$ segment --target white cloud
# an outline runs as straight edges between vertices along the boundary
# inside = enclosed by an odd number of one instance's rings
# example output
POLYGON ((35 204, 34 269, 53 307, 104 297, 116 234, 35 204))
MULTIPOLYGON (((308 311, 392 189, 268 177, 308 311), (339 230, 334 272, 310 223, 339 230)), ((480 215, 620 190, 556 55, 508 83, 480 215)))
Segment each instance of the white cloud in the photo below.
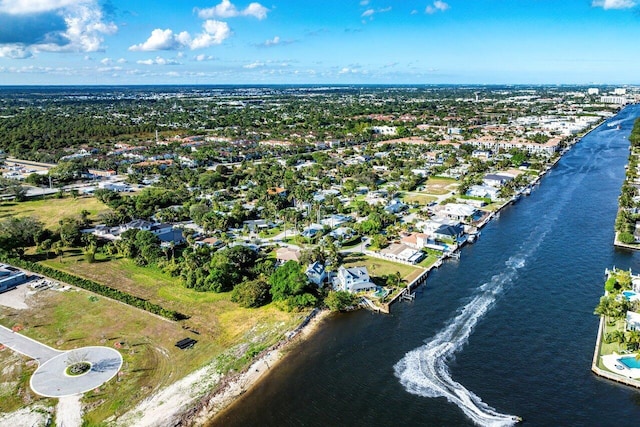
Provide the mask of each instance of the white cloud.
POLYGON ((130 46, 128 50, 136 51, 177 50, 187 48, 192 50, 204 48, 214 45, 220 44, 231 35, 231 30, 226 22, 212 20, 208 20, 203 23, 203 32, 193 37, 186 31, 176 34, 170 29, 163 30, 159 29, 153 30, 150 37, 144 42, 136 45, 130 46))
POLYGON ((0 13, 5 13, 15 15, 39 13, 53 11, 75 5, 90 3, 90 0, 0 0, 0 13))
POLYGON ((372 16, 375 12, 375 10, 373 9, 367 9, 362 13, 361 17, 367 17, 372 16))
POLYGON ((191 50, 198 49, 220 44, 231 35, 231 31, 227 23, 225 22, 214 20, 208 20, 203 24, 204 32, 197 36, 189 45, 191 50))
POLYGON ((428 5, 424 11, 428 14, 433 14, 439 11, 444 12, 450 8, 450 7, 446 2, 439 0, 435 0, 432 5, 428 5))
POLYGON ((250 3, 245 9, 240 10, 229 0, 222 0, 221 3, 210 8, 200 9, 196 8, 198 16, 203 19, 216 18, 230 18, 242 16, 254 17, 260 20, 265 19, 269 10, 259 3, 255 2, 250 3))
POLYGON ((154 29, 148 39, 143 43, 131 46, 128 50, 135 51, 143 51, 166 50, 178 49, 179 45, 177 37, 171 29, 161 30, 163 29, 154 29))
POLYGON ((200 62, 207 61, 211 61, 215 60, 215 57, 208 55, 202 54, 200 54, 196 56, 195 55, 194 60, 200 62))
POLYGON ((154 59, 140 60, 136 63, 143 65, 178 65, 181 64, 177 61, 173 59, 168 59, 158 56, 154 59))
POLYGON ((93 52, 103 50, 104 35, 111 35, 117 32, 117 26, 111 22, 105 22, 102 10, 97 0, 0 0, 0 47, 6 48, 15 45, 21 45, 23 50, 33 53, 45 51, 50 52, 93 52))
POLYGON ((606 10, 613 9, 627 9, 635 7, 637 3, 632 0, 592 0, 592 7, 601 7, 606 10))
POLYGON ((266 66, 265 65, 265 63, 258 61, 252 63, 244 65, 243 68, 248 69, 253 69, 266 66))
POLYGON ((275 36, 273 39, 267 40, 264 42, 264 46, 268 47, 277 45, 281 43, 281 40, 279 36, 275 36))
POLYGON ((0 46, 0 58, 4 57, 14 59, 23 59, 28 58, 32 56, 31 52, 25 49, 24 47, 15 45, 7 45, 3 46, 0 46))
POLYGON ((364 18, 368 17, 372 17, 375 13, 384 13, 389 12, 393 9, 392 8, 391 6, 385 8, 381 8, 377 10, 370 8, 364 11, 360 16, 364 18))

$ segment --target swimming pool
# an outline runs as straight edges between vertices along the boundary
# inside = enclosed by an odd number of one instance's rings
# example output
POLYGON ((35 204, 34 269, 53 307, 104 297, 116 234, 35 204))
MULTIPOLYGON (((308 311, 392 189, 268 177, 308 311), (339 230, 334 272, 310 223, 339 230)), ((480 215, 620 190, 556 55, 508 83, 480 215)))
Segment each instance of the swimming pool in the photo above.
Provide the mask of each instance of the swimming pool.
POLYGON ((627 368, 634 369, 632 368, 640 369, 640 360, 637 360, 635 356, 626 356, 628 357, 623 357, 618 359, 618 361, 625 365, 627 368))
POLYGON ((626 299, 630 301, 633 299, 638 299, 638 294, 635 292, 627 290, 622 292, 626 299))

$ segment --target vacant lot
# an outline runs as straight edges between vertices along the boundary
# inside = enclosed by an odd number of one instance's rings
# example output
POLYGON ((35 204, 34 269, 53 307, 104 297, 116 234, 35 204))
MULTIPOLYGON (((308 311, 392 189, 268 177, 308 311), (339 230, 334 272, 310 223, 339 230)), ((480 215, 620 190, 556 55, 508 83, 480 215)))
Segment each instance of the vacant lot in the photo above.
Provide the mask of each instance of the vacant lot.
MULTIPOLYGON (((60 292, 49 290, 39 292, 28 310, 1 309, 0 323, 8 327, 21 324, 24 334, 57 348, 68 349, 91 345, 101 345, 121 347, 124 363, 121 375, 100 388, 85 395, 84 402, 89 408, 84 418, 91 423, 99 422, 113 414, 121 414, 152 393, 210 362, 215 360, 221 371, 239 369, 261 350, 273 344, 302 320, 304 313, 285 313, 270 305, 257 309, 244 309, 230 301, 230 294, 201 293, 184 288, 177 279, 168 276, 156 269, 139 267, 127 260, 119 259, 88 264, 78 255, 70 252, 65 257, 48 260, 43 263, 88 278, 179 311, 190 317, 186 321, 172 322, 146 312, 83 290, 60 292), (187 336, 199 341, 191 350, 179 350, 174 344, 187 336)), ((7 396, 13 396, 19 388, 26 397, 13 399, 0 409, 8 410, 37 397, 32 395, 28 387, 29 369, 21 362, 16 364, 14 377, 20 378, 7 386, 7 396)), ((0 357, 4 360, 6 349, 0 357)), ((2 388, 0 397, 5 397, 2 388)))
POLYGON ((432 202, 437 200, 437 197, 423 193, 417 192, 405 192, 401 196, 404 203, 410 204, 417 203, 421 205, 426 205, 432 202))
POLYGON ((58 225, 58 221, 66 217, 75 217, 79 216, 83 210, 89 211, 89 220, 97 221, 99 214, 108 211, 108 207, 93 197, 79 197, 75 199, 70 197, 60 198, 52 198, 21 202, 4 202, 0 204, 0 220, 14 216, 19 217, 33 216, 37 218, 44 223, 46 228, 55 229, 58 225))
POLYGON ((424 193, 435 195, 443 195, 451 192, 456 190, 458 186, 458 182, 454 179, 436 177, 438 178, 430 177, 427 181, 425 185, 424 193))

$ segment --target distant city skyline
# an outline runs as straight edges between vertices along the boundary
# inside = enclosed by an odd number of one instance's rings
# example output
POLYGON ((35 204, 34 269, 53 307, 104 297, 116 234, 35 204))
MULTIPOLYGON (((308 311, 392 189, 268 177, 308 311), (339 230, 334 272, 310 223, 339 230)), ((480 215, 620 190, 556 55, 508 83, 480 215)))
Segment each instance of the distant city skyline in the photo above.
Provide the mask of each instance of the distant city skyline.
POLYGON ((475 0, 407 0, 315 1, 271 0, 256 2, 237 0, 165 1, 79 0, 0 0, 0 85, 90 84, 104 85, 123 84, 465 84, 640 84, 640 58, 636 52, 640 29, 640 2, 633 0, 475 0))

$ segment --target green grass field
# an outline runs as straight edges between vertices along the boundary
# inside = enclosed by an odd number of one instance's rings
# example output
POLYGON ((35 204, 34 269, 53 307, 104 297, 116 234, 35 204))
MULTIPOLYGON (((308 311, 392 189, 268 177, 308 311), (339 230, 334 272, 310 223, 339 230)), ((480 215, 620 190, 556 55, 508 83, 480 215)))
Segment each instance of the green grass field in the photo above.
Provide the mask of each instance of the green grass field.
POLYGON ((0 203, 0 220, 14 216, 19 217, 25 217, 30 216, 35 217, 44 223, 45 228, 54 229, 59 226, 59 220, 66 217, 78 217, 83 210, 87 210, 90 214, 89 219, 96 222, 99 214, 108 211, 108 207, 94 197, 79 197, 75 199, 71 197, 66 197, 61 199, 53 198, 21 202, 4 202, 0 203))

